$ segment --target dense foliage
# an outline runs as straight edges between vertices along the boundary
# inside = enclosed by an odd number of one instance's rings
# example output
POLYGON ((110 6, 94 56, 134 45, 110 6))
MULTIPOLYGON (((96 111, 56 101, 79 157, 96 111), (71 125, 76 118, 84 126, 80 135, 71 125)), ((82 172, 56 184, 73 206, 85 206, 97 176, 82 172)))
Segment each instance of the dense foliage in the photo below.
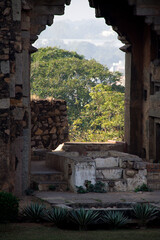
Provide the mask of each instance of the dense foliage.
POLYGON ((91 143, 95 139, 100 142, 104 142, 110 139, 120 140, 123 138, 124 122, 124 94, 119 92, 113 91, 111 87, 106 85, 99 84, 95 87, 91 89, 90 95, 92 100, 89 104, 85 105, 85 107, 82 111, 79 118, 76 119, 73 123, 71 133, 72 138, 76 141, 91 141, 91 143))
POLYGON ((66 100, 68 107, 68 117, 71 128, 72 135, 71 136, 71 140, 84 141, 106 141, 115 138, 120 140, 123 135, 123 108, 124 88, 119 83, 121 74, 117 72, 111 73, 106 66, 104 66, 93 59, 91 60, 87 60, 81 55, 79 55, 75 52, 71 52, 54 47, 54 48, 47 47, 49 48, 42 48, 36 53, 32 55, 31 89, 31 93, 43 98, 49 97, 60 98, 66 100))
POLYGON ((18 215, 19 201, 15 196, 10 193, 6 192, 0 192, 0 222, 4 223, 8 222, 12 222, 17 220, 18 215))

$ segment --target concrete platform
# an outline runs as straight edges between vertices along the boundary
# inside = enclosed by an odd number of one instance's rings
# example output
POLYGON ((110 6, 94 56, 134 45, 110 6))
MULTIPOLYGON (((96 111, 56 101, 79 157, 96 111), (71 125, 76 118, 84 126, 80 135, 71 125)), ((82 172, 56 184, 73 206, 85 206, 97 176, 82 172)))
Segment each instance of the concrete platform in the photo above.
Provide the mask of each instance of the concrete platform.
POLYGON ((116 192, 110 193, 112 192, 106 193, 90 193, 80 194, 68 192, 50 192, 42 191, 40 192, 35 192, 35 196, 49 203, 54 205, 59 204, 63 204, 68 205, 66 204, 81 203, 91 203, 96 205, 98 203, 115 203, 119 202, 120 203, 135 202, 154 203, 158 206, 160 206, 160 191, 148 192, 137 192, 139 193, 131 192, 116 192))

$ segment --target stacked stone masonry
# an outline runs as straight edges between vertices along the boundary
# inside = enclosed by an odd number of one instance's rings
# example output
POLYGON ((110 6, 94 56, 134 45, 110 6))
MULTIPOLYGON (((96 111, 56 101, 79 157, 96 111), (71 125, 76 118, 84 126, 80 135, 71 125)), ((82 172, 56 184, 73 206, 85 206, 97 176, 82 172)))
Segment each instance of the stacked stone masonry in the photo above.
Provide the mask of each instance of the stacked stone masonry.
POLYGON ((96 179, 101 181, 105 183, 107 192, 108 191, 133 191, 138 187, 144 184, 148 185, 147 184, 147 176, 146 163, 142 161, 142 159, 137 156, 119 152, 115 151, 109 151, 106 155, 105 157, 102 157, 94 159, 96 163, 96 179))
POLYGON ((54 100, 54 99, 50 101, 48 100, 32 100, 31 105, 31 148, 34 149, 50 149, 54 150, 58 145, 64 142, 68 141, 68 124, 67 115, 66 102, 63 100, 54 100))

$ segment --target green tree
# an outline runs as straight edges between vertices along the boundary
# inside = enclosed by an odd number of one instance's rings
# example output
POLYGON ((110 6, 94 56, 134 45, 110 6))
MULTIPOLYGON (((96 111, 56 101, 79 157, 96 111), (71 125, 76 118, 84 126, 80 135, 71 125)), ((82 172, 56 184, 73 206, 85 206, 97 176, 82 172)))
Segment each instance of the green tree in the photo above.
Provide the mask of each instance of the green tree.
POLYGON ((92 88, 90 93, 91 99, 90 103, 87 104, 81 112, 80 116, 74 121, 71 127, 71 141, 93 141, 104 142, 110 139, 121 140, 123 139, 124 131, 124 93, 113 91, 111 86, 103 85, 104 84, 99 84, 92 88))
POLYGON ((90 94, 91 88, 96 86, 97 84, 110 85, 112 89, 119 91, 124 91, 124 88, 117 84, 119 83, 121 74, 117 72, 113 73, 110 72, 107 67, 95 61, 94 59, 90 60, 86 60, 83 56, 78 54, 75 52, 71 52, 54 47, 54 48, 49 47, 45 48, 41 48, 37 53, 32 54, 31 75, 31 94, 34 94, 42 98, 50 97, 59 98, 66 100, 68 107, 68 116, 70 125, 79 117, 83 107, 91 102, 92 98, 90 94))

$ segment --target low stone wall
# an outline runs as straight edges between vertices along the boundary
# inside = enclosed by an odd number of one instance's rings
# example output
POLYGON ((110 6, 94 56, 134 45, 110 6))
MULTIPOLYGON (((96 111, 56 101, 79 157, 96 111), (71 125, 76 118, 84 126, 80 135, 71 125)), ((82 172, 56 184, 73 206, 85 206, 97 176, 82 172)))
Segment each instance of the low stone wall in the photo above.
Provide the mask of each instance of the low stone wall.
MULTIPOLYGON (((112 150, 106 151, 89 151, 85 152, 85 156, 77 151, 77 146, 73 144, 65 143, 64 145, 60 146, 53 152, 47 153, 46 162, 46 166, 55 169, 64 173, 65 180, 68 181, 68 184, 71 190, 76 191, 76 186, 81 186, 85 187, 85 181, 88 180, 93 184, 98 181, 105 183, 105 187, 107 192, 120 191, 118 192, 127 191, 133 191, 139 186, 143 184, 147 184, 147 176, 146 163, 142 159, 137 156, 117 151, 112 150), (71 149, 70 145, 74 145, 71 149), (72 149, 72 152, 68 151, 72 149)), ((108 148, 107 143, 105 147, 108 148)))
POLYGON ((58 100, 54 99, 50 101, 48 100, 32 100, 31 103, 31 148, 41 149, 45 148, 46 149, 55 149, 58 145, 67 141, 68 141, 68 125, 67 114, 66 103, 64 100, 56 99, 58 100))
POLYGON ((137 187, 142 185, 143 184, 147 184, 147 175, 146 164, 142 159, 137 156, 129 154, 116 151, 107 151, 109 152, 105 155, 107 156, 103 156, 96 158, 95 157, 96 167, 96 179, 101 181, 105 183, 107 191, 134 191, 137 187))

